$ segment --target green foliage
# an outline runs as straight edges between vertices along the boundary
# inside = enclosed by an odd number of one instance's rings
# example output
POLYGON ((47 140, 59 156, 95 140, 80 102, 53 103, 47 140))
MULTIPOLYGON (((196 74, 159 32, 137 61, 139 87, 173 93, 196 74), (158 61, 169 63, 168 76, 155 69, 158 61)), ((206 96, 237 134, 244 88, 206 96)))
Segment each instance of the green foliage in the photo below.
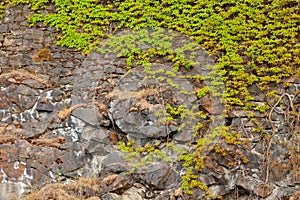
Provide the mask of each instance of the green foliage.
POLYGON ((210 91, 208 86, 203 87, 201 90, 200 89, 197 93, 197 96, 200 98, 205 97, 203 96, 208 95, 206 94, 210 91))
POLYGON ((7 7, 9 7, 11 4, 11 0, 3 0, 1 1, 0 2, 0 19, 3 18, 3 13, 7 7))
MULTIPOLYGON (((228 127, 224 126, 219 126, 211 131, 211 133, 197 140, 197 145, 195 151, 192 152, 186 151, 182 153, 179 158, 179 161, 183 161, 183 166, 187 168, 187 172, 185 174, 182 178, 183 178, 182 188, 186 190, 188 193, 192 193, 191 189, 196 187, 206 191, 207 197, 208 199, 212 197, 211 193, 205 185, 199 181, 197 174, 202 172, 206 168, 214 168, 214 166, 207 164, 211 158, 208 155, 209 152, 214 151, 219 154, 223 156, 230 153, 224 148, 219 147, 218 144, 237 145, 241 145, 241 135, 233 131, 230 131, 228 127)), ((238 150, 235 152, 231 152, 234 154, 239 153, 242 163, 247 163, 248 159, 238 150)), ((233 165, 235 161, 232 161, 233 165)))
MULTIPOLYGON (((125 145, 121 142, 117 143, 120 150, 127 153, 126 157, 125 158, 126 160, 134 163, 133 167, 129 173, 133 173, 136 169, 138 167, 148 165, 152 163, 154 158, 155 159, 165 162, 172 162, 172 159, 164 152, 160 150, 159 149, 159 143, 156 143, 152 144, 148 143, 143 147, 137 145, 136 146, 134 141, 130 141, 125 145)), ((174 149, 175 152, 181 152, 181 150, 180 149, 176 149, 174 145, 170 144, 171 145, 167 145, 167 149, 174 149)))
POLYGON ((198 124, 194 127, 193 128, 194 135, 198 135, 202 128, 203 128, 203 123, 202 125, 201 120, 206 119, 208 115, 208 114, 203 111, 197 109, 197 105, 194 106, 190 109, 186 108, 186 106, 182 105, 175 107, 168 103, 167 102, 164 109, 158 110, 155 114, 156 117, 159 118, 159 121, 164 124, 169 124, 167 123, 181 119, 178 121, 182 121, 185 123, 180 124, 177 130, 180 131, 187 125, 194 121, 198 121, 198 124))
POLYGON ((187 193, 188 194, 193 194, 191 190, 193 188, 198 188, 206 192, 206 196, 205 196, 207 199, 213 196, 206 185, 205 185, 201 182, 197 180, 198 178, 198 176, 193 174, 192 169, 189 167, 188 166, 186 174, 182 177, 183 180, 182 187, 187 193))
MULTIPOLYGON (((112 51, 118 53, 118 56, 127 58, 127 64, 129 67, 133 66, 133 61, 135 61, 135 65, 142 65, 148 73, 152 73, 151 68, 151 62, 156 59, 162 57, 166 57, 168 61, 174 62, 173 69, 173 77, 175 72, 179 70, 181 66, 188 69, 199 63, 195 61, 196 58, 192 55, 188 58, 184 55, 188 52, 192 52, 199 49, 200 47, 197 43, 193 42, 189 42, 181 47, 174 47, 174 43, 173 38, 177 36, 178 32, 168 31, 162 28, 157 27, 152 29, 146 28, 135 30, 130 31, 128 34, 117 36, 112 37, 106 40, 99 51, 103 52, 108 52, 112 51)), ((169 81, 170 85, 173 85, 170 79, 169 81)), ((169 75, 171 75, 171 71, 168 71, 169 75)))
POLYGON ((59 168, 57 168, 57 180, 59 184, 61 180, 60 176, 61 178, 61 173, 59 168))
POLYGON ((189 36, 204 47, 212 55, 219 59, 216 69, 226 83, 226 91, 227 103, 231 105, 243 105, 250 99, 248 86, 257 83, 263 91, 267 88, 267 84, 271 82, 279 83, 282 78, 287 77, 299 72, 300 60, 298 56, 300 52, 299 37, 300 30, 299 0, 287 0, 282 2, 273 0, 267 1, 244 1, 240 0, 234 1, 228 0, 216 1, 206 0, 196 1, 186 0, 180 1, 176 0, 148 1, 141 0, 133 1, 129 0, 125 1, 70 0, 63 1, 55 0, 8 0, 0 4, 1 11, 7 3, 18 4, 23 3, 28 4, 35 14, 29 18, 31 26, 40 21, 59 30, 62 34, 56 39, 59 45, 77 49, 87 52, 97 48, 101 38, 111 38, 112 34, 122 28, 129 28, 139 32, 127 35, 123 38, 119 38, 110 42, 110 46, 115 50, 120 50, 121 55, 128 57, 128 65, 132 65, 132 61, 137 58, 141 61, 137 64, 146 64, 155 55, 168 55, 170 60, 174 61, 174 67, 184 66, 188 68, 196 65, 191 60, 187 60, 182 54, 183 50, 187 48, 193 50, 196 46, 191 43, 170 53, 170 42, 159 43, 165 39, 156 40, 163 34, 162 28, 155 33, 153 39, 150 41, 144 28, 156 28, 160 27, 176 30, 189 36), (150 48, 144 52, 130 41, 140 41, 154 45, 154 49, 150 48), (53 3, 56 7, 56 12, 45 14, 41 11, 53 3), (136 37, 145 37, 140 40, 136 37))
POLYGON ((224 137, 226 144, 228 144, 237 145, 241 143, 239 140, 241 138, 241 134, 237 133, 234 131, 228 132, 228 128, 226 126, 221 133, 220 135, 223 137, 224 137))
MULTIPOLYGON (((219 62, 216 66, 208 66, 211 72, 206 78, 199 75, 185 77, 192 80, 207 81, 211 84, 198 90, 196 94, 200 99, 208 94, 223 97, 222 101, 229 107, 233 105, 243 106, 249 113, 249 117, 253 117, 253 111, 267 112, 270 108, 266 105, 255 105, 248 88, 255 84, 270 97, 276 95, 276 91, 269 89, 269 83, 280 83, 283 78, 300 75, 300 46, 299 42, 300 34, 300 0, 286 0, 282 1, 274 0, 261 1, 255 0, 222 0, 218 1, 206 0, 134 0, 118 1, 80 0, 6 0, 0 2, 0 14, 7 6, 19 4, 27 4, 34 13, 28 20, 31 27, 40 21, 47 26, 55 27, 60 34, 57 39, 57 45, 80 49, 85 53, 96 50, 103 52, 111 51, 117 52, 119 56, 127 58, 128 67, 140 65, 153 77, 179 89, 180 85, 174 83, 171 78, 178 75, 178 71, 198 66, 195 53, 201 46, 219 62), (166 76, 157 76, 158 71, 153 71, 151 63, 158 58, 164 58, 173 63, 173 70, 165 72, 166 76), (187 35, 195 41, 173 41, 178 33, 187 35), (128 34, 117 36, 113 36, 117 31, 125 28, 130 28, 128 34), (54 13, 44 12, 51 3, 56 9, 54 13)), ((239 145, 241 136, 237 133, 231 132, 225 127, 217 127, 204 137, 197 140, 197 147, 195 152, 187 152, 180 157, 188 171, 183 177, 183 188, 190 192, 190 188, 197 187, 206 191, 207 188, 198 181, 195 171, 200 172, 205 166, 206 153, 211 149, 211 143, 217 139, 229 145, 239 145)), ((205 113, 193 109, 189 110, 183 106, 176 107, 166 104, 166 108, 156 113, 163 123, 179 119, 199 120, 208 117, 205 113)), ((128 152, 128 160, 138 157, 142 158, 137 165, 151 162, 153 156, 162 159, 166 158, 155 146, 137 147, 132 142, 126 145, 119 144, 121 150, 128 152), (146 153, 150 156, 141 157, 141 153, 146 153)), ((199 136, 198 132, 204 127, 200 121, 194 128, 195 137, 199 136)), ((259 125, 252 131, 263 132, 263 126, 259 125)), ((182 89, 182 93, 186 94, 189 92, 182 89)), ((186 125, 182 124, 180 128, 186 125)))

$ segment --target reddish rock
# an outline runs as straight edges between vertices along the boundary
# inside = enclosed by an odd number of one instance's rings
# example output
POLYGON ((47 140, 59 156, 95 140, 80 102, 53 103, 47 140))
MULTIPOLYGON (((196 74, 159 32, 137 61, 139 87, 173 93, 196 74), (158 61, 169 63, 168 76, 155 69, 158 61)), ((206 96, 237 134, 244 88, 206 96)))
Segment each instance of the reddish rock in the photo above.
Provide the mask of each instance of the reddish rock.
POLYGON ((112 144, 115 145, 118 143, 118 135, 114 132, 110 132, 109 137, 112 144))
POLYGON ((129 177, 124 174, 126 173, 122 173, 120 174, 119 174, 109 186, 109 190, 112 192, 114 192, 118 194, 121 194, 126 190, 132 187, 133 183, 133 182, 129 177))
POLYGON ((26 168, 26 163, 17 161, 16 161, 12 163, 7 163, 3 168, 4 173, 6 174, 9 179, 13 180, 17 181, 15 182, 21 181, 21 177, 22 177, 26 168))
POLYGON ((215 98, 210 96, 212 95, 207 95, 203 97, 199 100, 200 107, 203 107, 209 114, 214 115, 219 115, 224 113, 225 107, 220 101, 219 98, 215 98))

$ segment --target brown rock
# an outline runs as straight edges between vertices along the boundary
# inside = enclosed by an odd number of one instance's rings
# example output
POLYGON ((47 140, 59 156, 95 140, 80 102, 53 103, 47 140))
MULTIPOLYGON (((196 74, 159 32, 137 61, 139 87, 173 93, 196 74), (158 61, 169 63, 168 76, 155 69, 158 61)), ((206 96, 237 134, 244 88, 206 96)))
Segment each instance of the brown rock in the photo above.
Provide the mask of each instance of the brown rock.
POLYGON ((114 132, 110 132, 109 136, 110 138, 111 143, 114 145, 116 145, 118 142, 118 135, 114 132))
POLYGON ((179 198, 182 198, 183 196, 183 192, 181 187, 178 188, 171 193, 170 198, 171 200, 175 200, 179 198))
POLYGON ((217 99, 219 98, 213 98, 209 95, 205 95, 207 96, 202 97, 199 102, 200 106, 205 109, 208 113, 214 115, 218 115, 223 113, 225 109, 224 105, 217 99))
POLYGON ((116 179, 118 176, 117 174, 111 174, 113 175, 109 175, 103 179, 103 181, 107 186, 112 184, 116 179))
POLYGON ((296 200, 300 198, 300 190, 299 190, 295 192, 293 192, 295 193, 291 196, 289 200, 296 200))
POLYGON ((18 161, 16 161, 12 163, 7 163, 6 165, 3 169, 4 172, 8 177, 14 179, 12 180, 20 181, 20 179, 22 176, 26 167, 26 163, 21 162, 21 163, 18 161))
POLYGON ((0 127, 0 135, 3 135, 5 133, 6 129, 5 127, 0 127))
POLYGON ((133 186, 133 181, 128 178, 129 177, 124 174, 126 173, 122 173, 120 174, 119 174, 110 186, 111 190, 112 191, 113 191, 118 194, 122 194, 123 192, 124 191, 128 189, 133 186))

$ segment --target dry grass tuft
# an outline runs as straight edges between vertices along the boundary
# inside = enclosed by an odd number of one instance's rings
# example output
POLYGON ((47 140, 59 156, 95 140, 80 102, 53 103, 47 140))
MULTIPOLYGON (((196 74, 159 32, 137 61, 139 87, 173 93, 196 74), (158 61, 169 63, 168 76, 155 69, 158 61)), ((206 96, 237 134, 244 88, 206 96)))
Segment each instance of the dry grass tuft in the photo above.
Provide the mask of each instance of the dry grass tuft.
POLYGON ((142 89, 144 90, 136 91, 125 91, 115 90, 112 92, 106 95, 107 100, 108 99, 112 99, 110 98, 116 97, 121 100, 123 100, 131 98, 142 99, 148 96, 154 95, 158 95, 158 91, 155 89, 142 89))
POLYGON ((57 137, 59 138, 55 138, 47 139, 49 138, 41 139, 35 139, 31 140, 31 144, 39 146, 45 146, 50 147, 59 148, 61 144, 63 144, 65 142, 65 138, 63 137, 57 137))
POLYGON ((76 108, 87 106, 87 104, 85 104, 81 103, 83 104, 79 104, 69 107, 71 108, 64 109, 60 111, 58 111, 57 115, 60 120, 64 120, 68 117, 69 117, 73 110, 78 109, 76 108))
POLYGON ((0 139, 0 144, 10 143, 14 143, 14 142, 17 138, 17 136, 15 135, 0 135, 1 136, 0 139))
POLYGON ((107 106, 105 104, 101 103, 95 101, 95 102, 92 103, 98 108, 100 113, 106 112, 107 110, 107 106))
POLYGON ((50 61, 54 60, 53 56, 50 50, 45 48, 44 48, 39 51, 32 57, 34 61, 35 62, 50 61))
POLYGON ((130 112, 135 112, 139 110, 149 109, 150 112, 152 112, 154 106, 147 101, 146 98, 149 96, 159 96, 159 91, 156 89, 142 89, 144 90, 136 91, 124 91, 116 90, 106 95, 107 100, 108 99, 111 99, 115 97, 120 101, 132 98, 139 100, 139 101, 134 107, 130 109, 130 112))
POLYGON ((15 143, 13 142, 17 139, 17 135, 13 134, 5 134, 6 132, 6 127, 0 126, 0 144, 11 143, 15 143))
POLYGON ((16 81, 16 83, 21 83, 23 80, 30 79, 34 80, 42 84, 47 87, 51 87, 51 84, 47 81, 42 78, 40 78, 29 72, 23 71, 13 70, 9 72, 1 74, 0 77, 1 78, 3 77, 7 79, 13 77, 16 81))
POLYGON ((35 193, 30 194, 21 199, 26 200, 67 200, 65 199, 72 200, 81 200, 78 198, 74 197, 74 196, 67 193, 67 191, 65 191, 65 186, 62 184, 48 184, 39 191, 35 193))
POLYGON ((100 199, 96 196, 99 192, 100 186, 97 181, 97 179, 92 179, 80 178, 80 179, 73 183, 65 185, 61 183, 49 184, 45 186, 37 192, 32 193, 27 195, 23 198, 21 199, 26 200, 84 200, 82 199, 89 200, 98 200, 100 199))

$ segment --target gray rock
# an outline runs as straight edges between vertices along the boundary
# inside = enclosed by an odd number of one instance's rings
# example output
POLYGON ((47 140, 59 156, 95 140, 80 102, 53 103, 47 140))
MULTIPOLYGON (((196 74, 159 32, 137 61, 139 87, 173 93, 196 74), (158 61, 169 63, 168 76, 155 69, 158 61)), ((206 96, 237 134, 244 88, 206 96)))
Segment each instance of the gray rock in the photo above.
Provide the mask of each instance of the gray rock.
POLYGON ((19 134, 21 134, 26 138, 37 138, 46 132, 46 131, 48 127, 48 123, 41 123, 37 121, 36 122, 32 121, 29 121, 22 124, 23 127, 23 131, 19 134))
POLYGON ((101 198, 103 200, 122 200, 121 196, 117 195, 119 194, 111 193, 107 193, 101 196, 101 198))
POLYGON ((100 156, 104 156, 108 154, 109 152, 108 153, 105 149, 105 144, 102 144, 95 140, 91 140, 90 142, 89 140, 88 146, 86 148, 87 152, 91 153, 93 155, 100 156))
POLYGON ((174 188, 178 187, 180 177, 178 173, 173 170, 170 166, 164 163, 152 163, 152 164, 140 167, 137 167, 133 174, 136 179, 140 180, 143 184, 147 184, 149 188, 161 190, 166 189, 174 188))
POLYGON ((122 194, 123 192, 124 191, 132 187, 133 185, 133 181, 128 177, 130 176, 125 175, 124 171, 123 173, 120 173, 110 185, 109 183, 109 190, 114 192, 118 194, 122 194))
POLYGON ((25 79, 27 80, 23 80, 22 83, 22 84, 26 85, 31 88, 38 89, 44 89, 44 85, 35 80, 31 79, 25 79))
POLYGON ((260 197, 265 198, 269 196, 272 192, 274 188, 274 185, 272 184, 267 184, 262 181, 263 180, 256 179, 252 177, 246 176, 240 176, 238 179, 236 184, 246 189, 247 190, 252 192, 260 197))
POLYGON ((289 188, 279 187, 275 187, 273 190, 271 195, 264 199, 268 200, 272 200, 277 198, 282 199, 286 198, 287 197, 292 200, 296 200, 300 197, 299 193, 299 189, 295 188, 289 188), (298 192, 298 196, 297 194, 298 192))
POLYGON ((226 186, 224 185, 213 185, 209 187, 209 189, 212 193, 214 195, 219 196, 223 196, 229 192, 226 188, 226 186))
POLYGON ((91 106, 87 107, 80 107, 74 110, 73 109, 72 115, 77 118, 93 126, 98 126, 99 124, 98 117, 97 119, 97 114, 98 108, 94 106, 91 106))
MULTIPOLYGON (((193 89, 192 84, 185 80, 175 77, 174 83, 183 84, 182 87, 177 90, 173 87, 157 80, 158 79, 146 78, 147 74, 140 69, 136 68, 134 71, 121 78, 119 86, 112 92, 114 100, 111 101, 110 107, 110 113, 111 113, 115 123, 123 132, 137 138, 156 138, 167 137, 170 132, 164 124, 160 122, 160 118, 156 117, 156 112, 165 107, 162 102, 173 104, 172 100, 176 99, 178 106, 183 104, 186 108, 190 108, 196 99, 195 95, 184 95, 179 91, 182 89, 192 91, 193 89), (172 97, 172 90, 176 91, 172 97), (150 89, 146 87, 152 87, 150 89), (156 93, 153 91, 157 90, 156 93), (147 113, 144 112, 146 109, 147 113)), ((191 127, 187 127, 183 128, 182 133, 187 133, 191 127)), ((176 127, 172 126, 174 131, 176 131, 176 127)), ((161 74, 161 76, 166 76, 165 74, 161 74)), ((185 120, 191 123, 189 119, 185 120)), ((186 141, 192 138, 189 138, 184 140, 186 141)), ((186 122, 182 120, 182 124, 186 122)), ((193 123, 197 123, 196 119, 193 123)))
POLYGON ((193 140, 193 134, 192 129, 188 129, 188 127, 192 127, 190 126, 187 127, 186 126, 184 130, 187 130, 185 131, 180 131, 176 133, 175 134, 173 138, 173 139, 179 143, 184 143, 189 142, 193 140))
POLYGON ((62 176, 73 176, 74 178, 79 175, 75 173, 74 172, 84 166, 84 155, 80 155, 78 156, 76 155, 72 152, 66 152, 64 151, 59 153, 59 157, 56 158, 55 163, 53 163, 52 171, 54 174, 58 172, 56 171, 59 170, 62 176))
POLYGON ((123 193, 121 197, 122 199, 123 200, 143 200, 142 195, 142 191, 143 193, 142 189, 134 187, 132 187, 130 188, 123 193))
POLYGON ((86 69, 90 66, 95 65, 95 62, 91 60, 87 59, 85 59, 81 64, 82 68, 85 69, 86 69))
POLYGON ((54 110, 54 107, 52 103, 48 101, 44 102, 39 102, 36 107, 37 112, 38 111, 41 111, 44 112, 42 111, 51 112, 54 110))
POLYGON ((131 168, 126 161, 125 162, 124 156, 121 152, 117 151, 114 151, 105 157, 102 161, 103 168, 107 171, 110 172, 110 171, 115 173, 129 171, 131 168))
POLYGON ((248 90, 252 96, 253 96, 255 101, 259 101, 263 102, 264 101, 266 97, 265 95, 259 88, 256 84, 254 84, 250 86, 249 85, 248 90))
POLYGON ((8 31, 8 24, 1 24, 0 27, 0 33, 7 33, 8 31))
POLYGON ((73 68, 74 66, 73 62, 69 62, 71 61, 68 62, 63 66, 69 68, 73 68))
POLYGON ((99 143, 101 143, 103 139, 107 138, 109 135, 109 133, 110 131, 106 129, 100 127, 96 127, 96 128, 92 126, 87 125, 87 127, 86 125, 82 131, 81 136, 81 137, 83 140, 90 141, 91 139, 97 141, 99 143))
POLYGON ((37 29, 28 29, 24 32, 23 37, 25 39, 29 39, 38 40, 43 37, 43 31, 41 31, 37 29))

